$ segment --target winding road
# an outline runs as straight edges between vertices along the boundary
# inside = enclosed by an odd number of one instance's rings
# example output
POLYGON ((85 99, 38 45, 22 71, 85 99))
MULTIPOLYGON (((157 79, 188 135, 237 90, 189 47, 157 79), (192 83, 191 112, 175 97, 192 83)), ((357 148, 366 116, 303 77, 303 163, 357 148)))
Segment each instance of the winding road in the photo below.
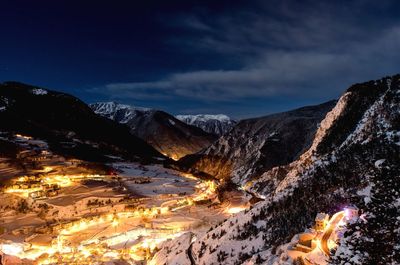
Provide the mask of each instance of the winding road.
POLYGON ((335 229, 344 216, 344 212, 342 211, 341 211, 332 216, 332 217, 323 234, 321 238, 321 248, 326 255, 329 256, 330 256, 330 251, 328 245, 328 241, 332 233, 335 229))

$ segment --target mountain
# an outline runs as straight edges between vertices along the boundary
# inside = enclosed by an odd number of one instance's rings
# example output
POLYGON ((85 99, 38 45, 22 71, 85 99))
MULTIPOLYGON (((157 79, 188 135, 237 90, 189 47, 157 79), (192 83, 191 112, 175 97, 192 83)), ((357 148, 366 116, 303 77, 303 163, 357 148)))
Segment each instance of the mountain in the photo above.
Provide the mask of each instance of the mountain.
POLYGON ((196 126, 209 133, 214 134, 220 136, 226 133, 231 130, 236 123, 236 121, 223 114, 214 115, 202 114, 196 115, 177 115, 176 118, 190 125, 196 126))
POLYGON ((287 250, 289 242, 299 240, 294 236, 312 225, 316 214, 320 212, 332 214, 349 205, 357 210, 359 217, 351 219, 346 225, 336 248, 332 248, 328 256, 322 255, 320 264, 400 264, 400 229, 400 221, 398 217, 400 213, 399 193, 400 187, 400 74, 351 86, 322 121, 311 145, 297 160, 287 165, 275 167, 267 171, 247 188, 264 199, 248 210, 235 215, 198 238, 189 246, 186 264, 218 264, 222 262, 228 264, 309 264, 304 259, 292 260, 287 250))
POLYGON ((205 132, 199 128, 187 124, 182 122, 171 115, 165 112, 153 109, 141 108, 109 102, 98 103, 90 104, 90 107, 98 114, 128 126, 133 134, 147 142, 160 152, 174 159, 178 159, 185 155, 195 153, 212 144, 216 139, 215 135, 205 132))
POLYGON ((319 124, 326 114, 334 105, 336 101, 331 101, 320 105, 305 107, 287 112, 270 115, 258 118, 243 120, 239 122, 227 133, 221 137, 211 146, 197 154, 187 156, 179 160, 183 167, 193 170, 203 172, 221 179, 232 179, 237 183, 244 183, 259 175, 275 166, 288 164, 298 158, 311 144, 315 133, 319 124))
POLYGON ((6 82, 0 84, 0 131, 9 133, 26 135, 44 140, 49 144, 53 152, 90 161, 105 161, 110 160, 109 156, 116 156, 128 159, 149 161, 154 159, 164 158, 161 154, 142 140, 132 135, 126 127, 115 122, 97 115, 84 103, 78 99, 70 95, 16 82, 6 82))
POLYGON ((112 120, 115 120, 116 122, 126 124, 135 117, 144 113, 148 113, 153 111, 152 109, 133 106, 123 104, 119 104, 115 102, 99 102, 97 103, 93 103, 89 105, 95 113, 112 120))

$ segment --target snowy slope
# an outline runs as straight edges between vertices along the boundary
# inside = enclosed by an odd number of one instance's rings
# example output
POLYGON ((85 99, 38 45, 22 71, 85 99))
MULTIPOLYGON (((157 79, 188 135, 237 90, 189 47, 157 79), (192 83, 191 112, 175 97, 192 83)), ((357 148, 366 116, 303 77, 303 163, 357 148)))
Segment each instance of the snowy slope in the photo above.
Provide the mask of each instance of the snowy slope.
POLYGON ((249 183, 252 190, 263 195, 264 201, 258 203, 249 210, 238 214, 212 229, 205 235, 194 242, 191 249, 197 264, 293 264, 291 260, 281 252, 281 245, 289 242, 293 236, 311 225, 317 212, 333 213, 347 205, 353 205, 360 209, 363 218, 350 225, 336 253, 330 262, 334 264, 399 264, 400 234, 399 226, 400 200, 399 192, 400 174, 400 75, 352 86, 339 101, 336 107, 326 116, 309 150, 296 161, 287 166, 276 167, 266 172, 257 182, 249 183))
POLYGON ((286 112, 274 114, 262 117, 243 120, 239 122, 227 133, 221 137, 213 144, 202 152, 182 159, 182 164, 190 168, 207 173, 220 179, 232 179, 234 182, 243 184, 275 166, 285 165, 297 159, 311 144, 315 133, 319 124, 329 110, 334 107, 335 101, 330 101, 326 103, 314 106, 310 106, 286 112))
POLYGON ((220 136, 230 131, 237 122, 226 115, 222 114, 213 115, 207 114, 199 114, 197 115, 177 115, 176 118, 186 123, 200 128, 207 132, 220 136))

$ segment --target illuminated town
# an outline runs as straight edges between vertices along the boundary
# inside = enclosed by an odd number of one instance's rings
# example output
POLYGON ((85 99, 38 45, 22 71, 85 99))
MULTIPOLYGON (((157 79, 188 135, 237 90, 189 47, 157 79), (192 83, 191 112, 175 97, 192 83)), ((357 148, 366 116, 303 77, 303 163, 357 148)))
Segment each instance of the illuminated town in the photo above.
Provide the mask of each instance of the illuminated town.
MULTIPOLYGON (((130 264, 147 264, 163 242, 176 238, 187 232, 198 232, 207 230, 212 224, 216 224, 230 215, 238 213, 248 208, 249 204, 240 199, 235 202, 220 203, 216 192, 217 182, 210 180, 200 180, 190 174, 161 169, 154 166, 145 169, 139 165, 123 163, 113 165, 123 173, 119 175, 78 174, 74 175, 65 175, 53 174, 54 169, 50 166, 45 166, 41 174, 34 176, 22 176, 15 179, 3 190, 2 201, 13 201, 15 206, 1 206, 5 213, 1 218, 2 235, 0 237, 0 249, 10 261, 14 259, 34 264, 88 264, 118 260, 122 260, 130 264), (146 191, 144 187, 158 181, 161 183, 146 191), (150 179, 144 175, 154 172, 158 177, 150 179), (91 184, 90 191, 86 186, 91 184)), ((293 260, 301 259, 308 264, 323 264, 331 250, 335 249, 342 229, 348 220, 357 216, 357 210, 348 208, 335 214, 330 218, 328 214, 320 213, 316 216, 314 227, 297 236, 287 248, 286 252, 293 260)))
MULTIPOLYGON (((213 224, 220 222, 232 214, 237 213, 249 207, 244 197, 235 201, 220 203, 216 192, 217 184, 215 180, 201 180, 190 174, 163 168, 159 166, 144 166, 132 163, 116 163, 112 165, 120 174, 113 172, 108 175, 79 173, 79 161, 54 162, 58 156, 51 156, 50 159, 41 161, 43 168, 32 175, 21 176, 13 179, 2 189, 0 206, 3 213, 0 218, 0 250, 5 256, 6 265, 21 262, 25 264, 88 264, 118 260, 122 260, 130 264, 145 264, 163 242, 180 236, 186 232, 199 232, 207 230, 213 224), (66 174, 64 169, 69 169, 73 174, 66 174)), ((34 141, 29 136, 15 135, 24 142, 34 141)))

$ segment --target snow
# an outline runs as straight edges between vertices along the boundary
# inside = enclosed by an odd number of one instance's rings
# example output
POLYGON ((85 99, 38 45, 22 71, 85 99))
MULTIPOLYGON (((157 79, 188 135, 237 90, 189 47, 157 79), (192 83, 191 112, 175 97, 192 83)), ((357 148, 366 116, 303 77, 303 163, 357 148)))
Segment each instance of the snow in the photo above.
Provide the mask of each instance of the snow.
POLYGON ((177 115, 176 118, 187 124, 192 125, 198 127, 207 132, 221 136, 227 132, 234 126, 236 122, 226 115, 222 114, 210 115, 212 114, 199 114, 197 115, 177 115))
POLYGON ((44 95, 48 94, 48 91, 44 89, 38 88, 33 89, 31 90, 32 94, 37 95, 44 95))
POLYGON ((179 173, 170 169, 166 169, 156 165, 150 166, 145 166, 129 163, 119 162, 121 163, 114 163, 113 167, 123 172, 119 175, 125 178, 127 188, 143 196, 156 196, 160 194, 176 194, 180 193, 193 194, 196 181, 194 180, 182 178, 179 173), (149 180, 149 183, 140 183, 142 180, 149 180))
POLYGON ((148 262, 148 264, 153 265, 159 264, 178 265, 190 264, 190 260, 188 256, 186 251, 187 251, 192 239, 193 235, 192 233, 188 232, 173 240, 169 240, 165 242, 160 246, 161 250, 155 254, 151 261, 148 262))
MULTIPOLYGON (((277 248, 277 254, 272 254, 266 243, 259 240, 264 236, 268 237, 274 232, 268 230, 268 219, 274 217, 268 214, 262 219, 252 219, 252 216, 259 216, 261 208, 267 209, 269 203, 273 200, 278 200, 285 196, 290 195, 291 189, 301 181, 313 176, 313 172, 320 167, 324 167, 341 159, 340 152, 354 144, 361 144, 376 135, 371 134, 376 132, 382 136, 386 136, 396 145, 399 141, 399 134, 393 122, 398 120, 398 116, 389 114, 399 113, 396 99, 391 97, 393 92, 398 94, 398 91, 389 91, 388 96, 384 95, 377 99, 371 104, 354 130, 341 146, 339 142, 337 147, 324 155, 317 152, 319 145, 331 128, 346 110, 352 96, 352 92, 348 92, 342 96, 333 110, 327 114, 326 118, 322 121, 311 148, 302 157, 285 168, 288 172, 283 180, 276 179, 279 168, 274 168, 263 175, 260 179, 250 183, 251 191, 257 181, 267 183, 271 183, 270 187, 260 186, 269 191, 264 193, 266 200, 257 204, 247 212, 243 212, 231 217, 226 221, 213 229, 193 243, 193 252, 197 253, 195 259, 197 264, 216 264, 219 259, 218 254, 222 251, 228 254, 223 263, 228 264, 235 264, 239 259, 241 253, 250 254, 250 258, 239 264, 255 264, 255 256, 259 254, 265 262, 261 264, 293 264, 288 255, 283 254, 285 247, 281 246, 277 248), (241 236, 244 229, 254 227, 256 232, 241 236), (250 251, 254 246, 255 252, 250 251)), ((362 255, 349 248, 346 242, 351 239, 343 238, 345 227, 338 232, 337 238, 342 239, 336 256, 349 256, 352 264, 363 264, 362 255)), ((374 184, 368 182, 368 176, 360 175, 365 184, 356 193, 370 208, 373 195, 374 184)), ((327 264, 326 257, 320 252, 314 252, 308 257, 318 264, 327 264)), ((370 162, 378 168, 382 167, 385 161, 382 157, 378 157, 370 162)), ((228 140, 223 137, 218 140, 224 147, 229 146, 228 140)), ((397 193, 393 204, 400 205, 400 200, 397 193)), ((340 189, 336 189, 337 195, 342 196, 340 189)), ((243 149, 236 152, 248 151, 243 149)), ((352 235, 358 237, 357 232, 352 235)), ((373 238, 366 238, 366 242, 373 238)), ((210 151, 220 151, 215 149, 210 151)))
POLYGON ((177 124, 174 122, 176 121, 174 121, 170 119, 169 118, 169 122, 173 125, 177 124))
POLYGON ((192 124, 198 121, 206 122, 210 120, 217 120, 221 122, 231 121, 231 118, 224 114, 218 114, 214 115, 210 114, 198 114, 196 115, 177 115, 176 118, 187 123, 192 124))
POLYGON ((314 140, 310 148, 301 156, 302 160, 306 159, 306 158, 311 156, 311 155, 317 148, 317 147, 322 140, 325 136, 328 130, 337 119, 342 113, 345 109, 347 105, 348 100, 351 95, 351 92, 346 92, 339 100, 336 105, 331 111, 327 113, 326 117, 322 121, 318 129, 314 138, 314 140))
POLYGON ((106 117, 113 120, 115 120, 118 115, 118 119, 117 121, 120 123, 128 123, 131 119, 137 115, 137 112, 142 112, 146 113, 152 111, 152 109, 140 107, 133 106, 124 104, 120 104, 115 102, 97 102, 99 103, 95 103, 89 104, 89 105, 96 114, 106 117), (121 118, 120 115, 124 115, 121 118))
POLYGON ((371 191, 373 187, 373 184, 372 183, 370 184, 366 187, 363 189, 358 191, 357 194, 358 195, 364 197, 364 202, 366 205, 371 202, 371 191))
POLYGON ((94 106, 96 110, 95 111, 96 113, 100 113, 109 114, 118 110, 136 110, 145 111, 152 110, 149 108, 139 107, 130 105, 122 104, 114 102, 97 102, 99 103, 94 103, 90 104, 93 108, 94 106))
POLYGON ((377 168, 381 168, 382 164, 387 160, 385 159, 380 159, 376 161, 375 160, 374 166, 377 168))

